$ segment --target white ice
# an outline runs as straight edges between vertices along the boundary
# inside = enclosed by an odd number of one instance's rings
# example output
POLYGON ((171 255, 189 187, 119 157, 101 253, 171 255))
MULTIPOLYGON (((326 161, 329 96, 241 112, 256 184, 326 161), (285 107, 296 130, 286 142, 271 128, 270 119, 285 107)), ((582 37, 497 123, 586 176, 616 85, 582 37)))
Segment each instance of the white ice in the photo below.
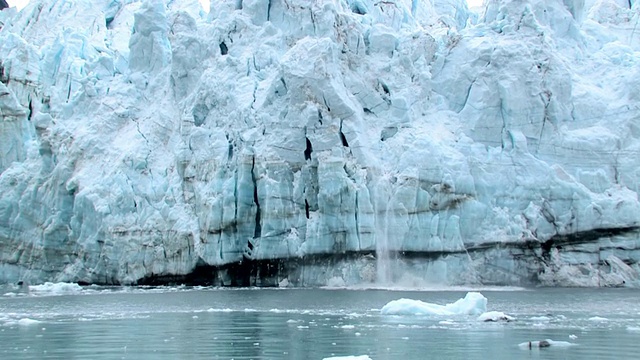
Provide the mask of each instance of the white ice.
POLYGON ((278 274, 272 283, 291 286, 395 283, 401 273, 442 285, 483 284, 573 286, 634 286, 639 284, 640 164, 639 92, 640 74, 639 1, 493 0, 471 12, 464 1, 418 0, 293 0, 211 1, 207 13, 197 0, 80 0, 68 1, 32 0, 23 10, 0 11, 0 268, 0 282, 41 283, 47 281, 129 284, 148 277, 191 274, 198 265, 224 266, 245 260, 295 259, 336 254, 357 254, 359 258, 302 265, 297 273, 278 274), (415 262, 392 262, 389 253, 431 254, 415 262))
POLYGON ((515 321, 515 318, 502 312, 496 311, 490 311, 482 314, 478 317, 479 322, 480 321, 487 322, 492 322, 507 321, 505 322, 515 321))
POLYGON ((17 321, 18 326, 19 325, 24 326, 28 326, 37 324, 41 323, 41 321, 28 318, 23 318, 17 321))
POLYGON ((381 314, 388 315, 434 315, 439 316, 462 315, 479 315, 486 312, 487 300, 481 293, 475 292, 468 292, 464 298, 460 299, 453 303, 442 305, 424 302, 419 300, 405 299, 394 300, 386 304, 381 310, 381 314))
MULTIPOLYGON (((563 341, 556 341, 549 339, 547 339, 543 341, 545 341, 549 343, 550 347, 563 348, 569 347, 577 345, 577 344, 569 342, 563 341)), ((531 341, 529 342, 524 342, 519 344, 518 346, 522 349, 539 349, 540 347, 540 342, 542 341, 531 341)))

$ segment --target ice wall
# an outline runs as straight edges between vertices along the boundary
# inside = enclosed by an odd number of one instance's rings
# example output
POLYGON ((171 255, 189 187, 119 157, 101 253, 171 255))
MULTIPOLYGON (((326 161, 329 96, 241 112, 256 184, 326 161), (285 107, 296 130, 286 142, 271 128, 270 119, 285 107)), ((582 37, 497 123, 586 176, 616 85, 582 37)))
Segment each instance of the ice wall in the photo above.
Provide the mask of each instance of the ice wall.
MULTIPOLYGON (((196 1, 147 0, 55 1, 33 0, 22 12, 0 12, 0 217, 0 281, 127 283, 192 274, 202 268, 225 269, 256 263, 277 283, 303 285, 412 281, 452 284, 470 283, 605 286, 637 284, 640 207, 638 197, 640 45, 636 1, 487 0, 481 13, 471 13, 463 0, 313 0, 214 0, 207 14, 196 1)), ((230 279, 214 272, 222 284, 230 279)))

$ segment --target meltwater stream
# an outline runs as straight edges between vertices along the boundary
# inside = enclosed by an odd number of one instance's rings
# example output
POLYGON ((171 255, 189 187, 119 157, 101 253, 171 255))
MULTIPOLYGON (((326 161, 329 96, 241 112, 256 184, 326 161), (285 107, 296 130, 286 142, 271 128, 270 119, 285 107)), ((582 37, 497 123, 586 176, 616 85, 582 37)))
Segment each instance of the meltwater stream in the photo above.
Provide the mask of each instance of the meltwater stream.
POLYGON ((195 288, 87 288, 69 287, 63 292, 38 291, 29 293, 13 288, 5 288, 0 295, 0 359, 320 359, 337 356, 366 355, 372 359, 505 359, 528 358, 538 359, 637 358, 640 341, 640 291, 627 289, 544 289, 524 290, 478 289, 488 300, 487 310, 500 311, 515 317, 517 321, 493 323, 479 321, 477 316, 467 315, 429 316, 405 315, 382 315, 380 309, 390 301, 404 298, 439 304, 451 303, 465 296, 466 290, 419 291, 324 289, 288 289, 282 290, 195 288), (546 340, 556 341, 562 345, 539 349, 518 346, 524 342, 546 340))

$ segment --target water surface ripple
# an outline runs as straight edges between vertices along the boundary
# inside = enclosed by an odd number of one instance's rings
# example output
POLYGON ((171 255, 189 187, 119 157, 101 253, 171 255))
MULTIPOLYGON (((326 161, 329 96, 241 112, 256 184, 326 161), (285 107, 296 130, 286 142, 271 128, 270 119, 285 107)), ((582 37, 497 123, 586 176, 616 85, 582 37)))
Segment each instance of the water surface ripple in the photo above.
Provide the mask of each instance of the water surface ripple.
POLYGON ((516 321, 505 323, 487 323, 478 321, 476 316, 397 316, 381 315, 379 309, 392 299, 407 298, 441 304, 449 303, 465 296, 465 291, 392 291, 381 289, 356 290, 338 289, 277 289, 157 288, 84 288, 72 294, 39 293, 6 287, 0 290, 0 359, 321 359, 332 356, 367 355, 374 359, 503 359, 530 358, 534 359, 637 358, 640 347, 640 291, 629 289, 538 289, 522 291, 481 291, 488 299, 488 310, 501 311, 515 317, 516 321), (520 344, 546 339, 558 341, 554 346, 541 349, 520 344))

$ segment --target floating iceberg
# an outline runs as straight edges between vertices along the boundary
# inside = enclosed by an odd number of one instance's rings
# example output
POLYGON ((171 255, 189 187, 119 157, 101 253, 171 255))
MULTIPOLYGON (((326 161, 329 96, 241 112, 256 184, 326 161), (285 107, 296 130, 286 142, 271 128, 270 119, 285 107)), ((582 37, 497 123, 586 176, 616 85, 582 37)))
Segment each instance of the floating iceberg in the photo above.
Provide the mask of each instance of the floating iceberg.
POLYGON ((28 318, 23 318, 17 321, 17 323, 18 325, 23 326, 28 326, 37 324, 41 323, 41 321, 28 318))
POLYGON ((423 302, 419 300, 405 299, 394 300, 386 304, 381 310, 381 314, 388 315, 434 315, 438 316, 461 315, 479 315, 486 312, 487 300, 481 293, 475 292, 468 292, 464 298, 460 299, 453 303, 444 305, 440 305, 431 303, 423 302))
POLYGON ((577 344, 569 342, 563 341, 556 341, 549 339, 545 339, 547 340, 535 341, 524 342, 517 345, 522 349, 534 349, 550 347, 569 347, 577 345, 577 344))
POLYGON ((502 312, 496 311, 489 311, 491 312, 486 312, 480 315, 478 318, 479 321, 490 322, 495 322, 504 321, 506 322, 515 321, 515 318, 506 314, 502 312))

